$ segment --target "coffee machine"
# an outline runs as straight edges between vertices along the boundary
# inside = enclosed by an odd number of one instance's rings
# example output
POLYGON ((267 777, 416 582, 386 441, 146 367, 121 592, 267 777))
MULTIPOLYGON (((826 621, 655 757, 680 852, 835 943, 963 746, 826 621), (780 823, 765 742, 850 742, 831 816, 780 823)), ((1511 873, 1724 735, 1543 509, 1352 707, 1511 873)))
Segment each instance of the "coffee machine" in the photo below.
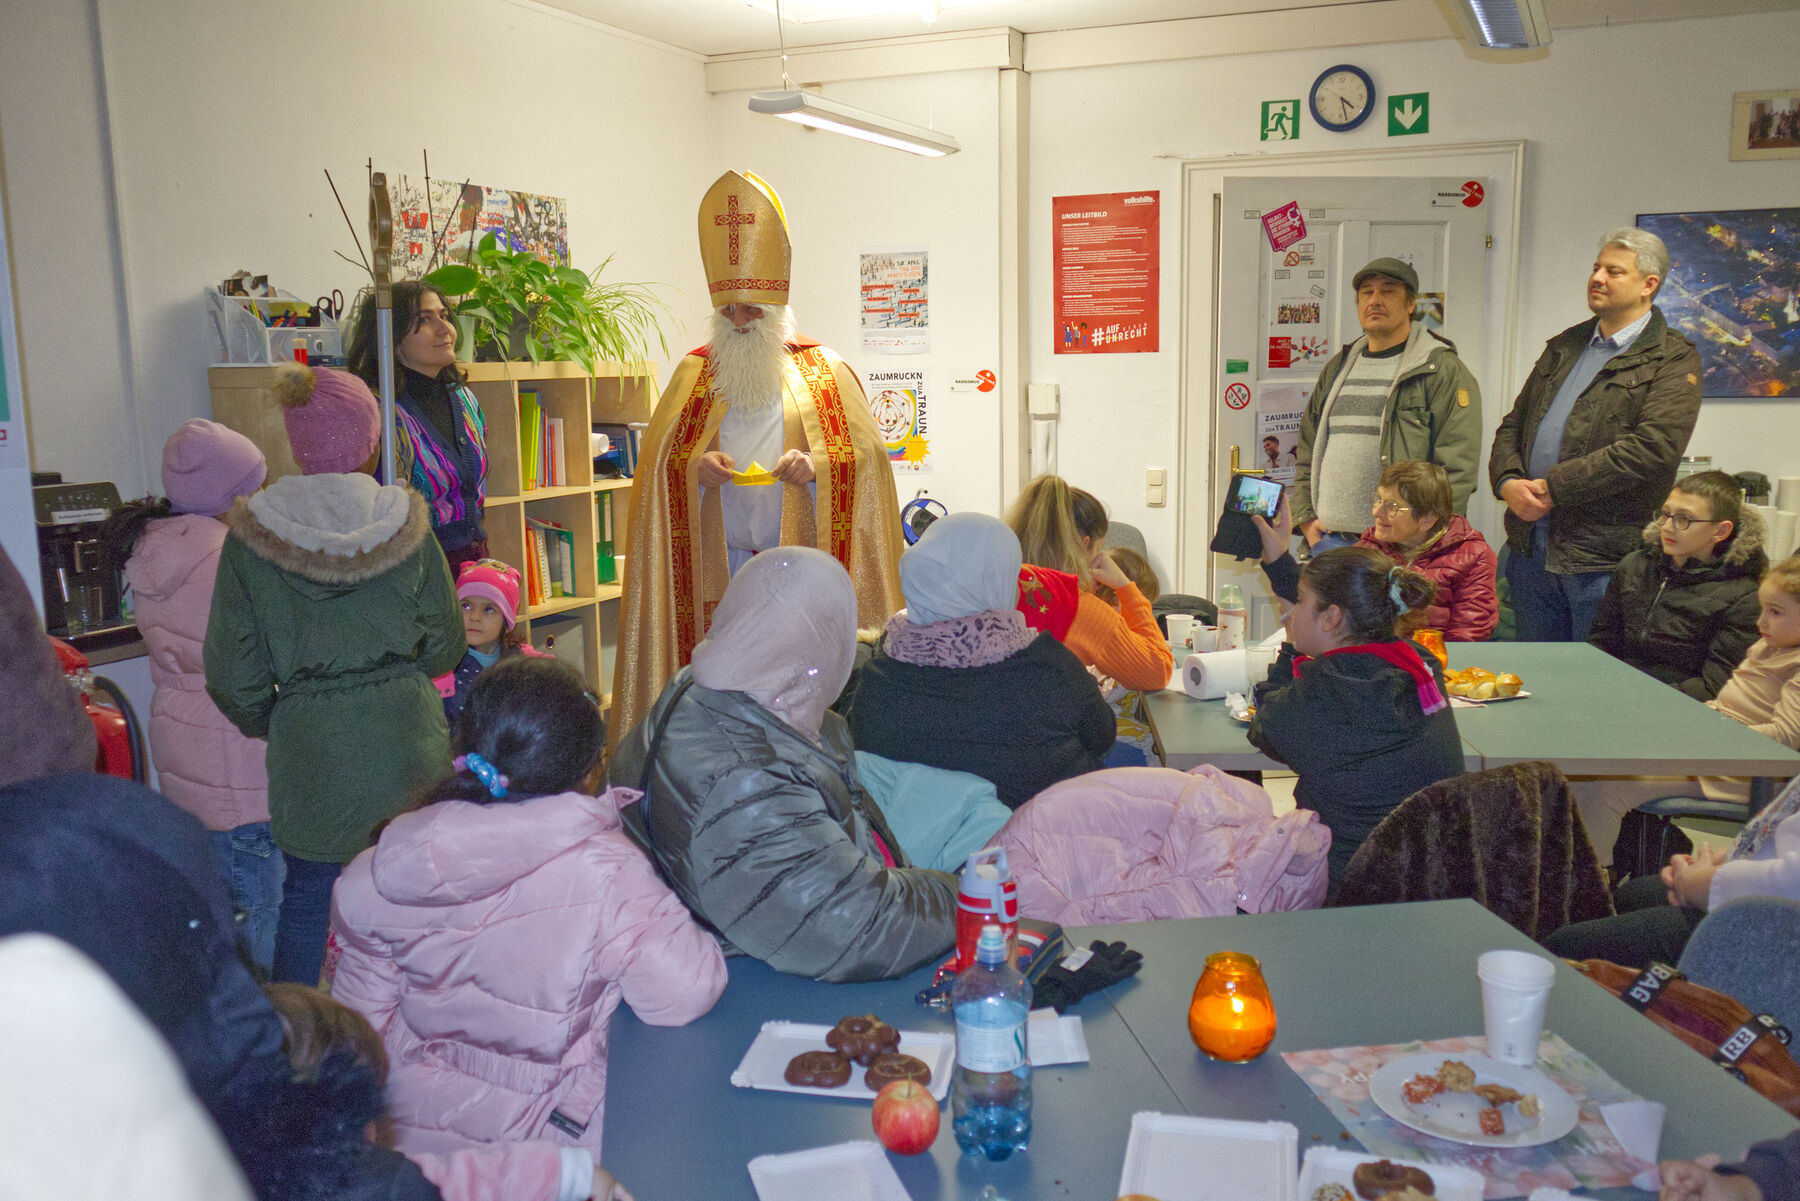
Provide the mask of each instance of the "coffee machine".
POLYGON ((108 562, 98 536, 101 526, 121 505, 120 494, 113 483, 65 484, 56 476, 53 482, 40 482, 34 477, 33 495, 47 632, 54 636, 68 638, 124 625, 121 619, 121 582, 118 573, 108 562))

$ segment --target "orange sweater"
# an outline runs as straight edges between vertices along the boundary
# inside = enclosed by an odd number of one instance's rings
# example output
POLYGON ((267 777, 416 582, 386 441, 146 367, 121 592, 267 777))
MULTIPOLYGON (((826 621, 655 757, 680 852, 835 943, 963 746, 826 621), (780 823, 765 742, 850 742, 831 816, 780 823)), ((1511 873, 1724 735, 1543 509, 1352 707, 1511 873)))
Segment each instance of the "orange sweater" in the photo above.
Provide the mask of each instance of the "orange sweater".
POLYGON ((1093 666, 1125 687, 1140 690, 1159 690, 1168 685, 1174 666, 1173 657, 1153 615, 1151 606, 1134 584, 1127 583, 1116 591, 1121 606, 1117 611, 1096 596, 1085 592, 1080 594, 1076 615, 1064 643, 1084 664, 1093 666))

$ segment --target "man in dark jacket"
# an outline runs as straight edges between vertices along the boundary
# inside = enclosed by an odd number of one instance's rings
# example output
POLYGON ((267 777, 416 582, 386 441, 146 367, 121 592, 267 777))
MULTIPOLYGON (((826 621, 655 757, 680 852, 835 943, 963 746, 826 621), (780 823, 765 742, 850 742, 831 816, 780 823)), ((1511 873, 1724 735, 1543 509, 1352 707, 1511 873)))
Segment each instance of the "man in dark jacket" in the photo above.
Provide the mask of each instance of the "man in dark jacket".
POLYGON ((1653 233, 1622 227, 1606 233, 1588 282, 1588 304, 1595 317, 1552 337, 1495 437, 1488 472, 1496 495, 1507 505, 1508 579, 1520 641, 1584 641, 1613 569, 1638 544, 1639 532, 1668 492, 1697 418, 1701 398, 1699 354, 1690 341, 1670 328, 1652 301, 1668 271, 1668 250, 1653 233))

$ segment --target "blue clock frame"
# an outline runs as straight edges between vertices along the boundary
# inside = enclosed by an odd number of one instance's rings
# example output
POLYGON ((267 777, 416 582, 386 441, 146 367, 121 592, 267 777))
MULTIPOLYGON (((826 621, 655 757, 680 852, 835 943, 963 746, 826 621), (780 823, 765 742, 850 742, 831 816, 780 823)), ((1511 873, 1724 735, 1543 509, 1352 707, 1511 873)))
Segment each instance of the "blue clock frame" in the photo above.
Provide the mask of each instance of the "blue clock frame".
POLYGON ((1335 132, 1345 132, 1355 129, 1368 119, 1375 110, 1377 96, 1373 81, 1368 72, 1352 64, 1342 63, 1327 68, 1317 77, 1308 92, 1308 107, 1315 122, 1325 129, 1335 132), (1368 102, 1361 111, 1344 121, 1335 121, 1321 114, 1318 107, 1318 89, 1328 77, 1340 72, 1348 72, 1360 78, 1367 90, 1368 102))

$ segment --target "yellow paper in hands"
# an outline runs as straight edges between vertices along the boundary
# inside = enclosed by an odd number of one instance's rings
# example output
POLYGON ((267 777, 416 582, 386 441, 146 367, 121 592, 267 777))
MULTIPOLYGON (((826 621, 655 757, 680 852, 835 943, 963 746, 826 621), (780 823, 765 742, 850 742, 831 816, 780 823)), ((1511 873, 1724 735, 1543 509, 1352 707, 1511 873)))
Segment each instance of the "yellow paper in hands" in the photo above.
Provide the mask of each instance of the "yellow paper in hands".
POLYGON ((768 469, 753 460, 749 467, 743 471, 732 471, 732 482, 737 485, 752 486, 761 486, 774 484, 778 482, 768 469))

